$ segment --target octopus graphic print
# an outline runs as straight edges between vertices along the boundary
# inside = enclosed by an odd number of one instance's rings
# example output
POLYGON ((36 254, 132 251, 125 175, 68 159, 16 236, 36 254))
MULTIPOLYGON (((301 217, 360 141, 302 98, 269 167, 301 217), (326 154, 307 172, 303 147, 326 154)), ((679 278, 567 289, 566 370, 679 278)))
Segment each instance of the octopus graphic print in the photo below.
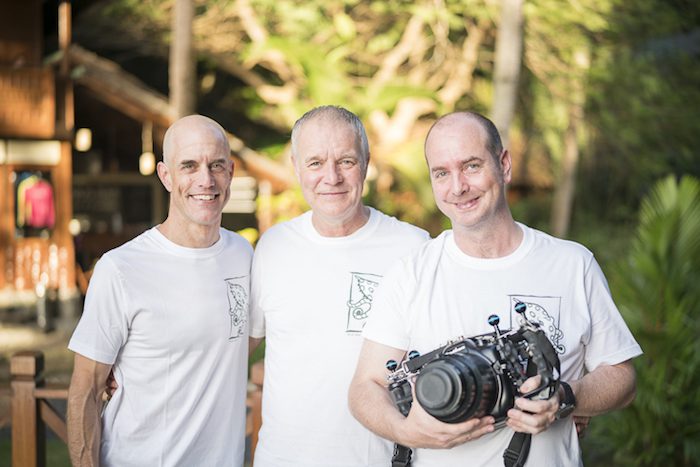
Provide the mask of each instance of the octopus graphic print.
POLYGON ((224 279, 227 286, 227 294, 229 306, 228 312, 230 316, 229 340, 233 340, 238 338, 244 334, 247 321, 248 301, 248 294, 246 288, 240 283, 248 279, 245 277, 237 277, 224 279))
POLYGON ((374 274, 368 273, 351 272, 351 281, 349 294, 349 298, 347 302, 347 318, 346 333, 355 334, 359 334, 362 330, 369 316, 372 304, 373 296, 382 276, 374 274))
MULTIPOLYGON (((525 313, 529 321, 538 323, 549 339, 558 354, 564 354, 566 349, 562 342, 564 337, 560 325, 560 311, 561 297, 548 296, 510 295, 511 322, 513 320, 515 307, 518 303, 522 303, 526 305, 526 309, 525 313)), ((523 317, 517 316, 516 321, 511 323, 511 327, 518 327, 521 323, 523 317)))

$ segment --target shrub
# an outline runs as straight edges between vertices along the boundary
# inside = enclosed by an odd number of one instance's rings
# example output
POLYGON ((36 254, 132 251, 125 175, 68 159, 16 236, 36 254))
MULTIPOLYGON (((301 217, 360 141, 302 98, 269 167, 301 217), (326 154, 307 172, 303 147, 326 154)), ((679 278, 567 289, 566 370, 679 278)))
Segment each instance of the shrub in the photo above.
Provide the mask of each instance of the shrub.
POLYGON ((590 440, 585 441, 594 459, 609 454, 617 465, 652 466, 682 466, 699 465, 700 456, 700 181, 691 177, 683 177, 679 184, 673 176, 657 183, 652 192, 642 203, 639 225, 628 258, 614 267, 611 277, 611 286, 621 312, 645 353, 634 361, 637 372, 637 399, 630 407, 593 422, 590 440))

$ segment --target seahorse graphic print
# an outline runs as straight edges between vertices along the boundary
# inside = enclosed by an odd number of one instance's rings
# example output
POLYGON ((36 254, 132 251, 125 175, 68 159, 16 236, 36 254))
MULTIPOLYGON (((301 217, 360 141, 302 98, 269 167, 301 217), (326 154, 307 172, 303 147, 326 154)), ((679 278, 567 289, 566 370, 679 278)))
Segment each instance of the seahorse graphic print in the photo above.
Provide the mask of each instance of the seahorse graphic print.
POLYGON ((371 310, 373 296, 382 276, 374 274, 366 273, 351 272, 351 280, 348 303, 346 333, 354 334, 358 334, 362 331, 371 310))
POLYGON ((230 326, 228 339, 233 340, 238 338, 244 334, 247 321, 248 299, 248 294, 245 287, 239 283, 246 279, 246 277, 238 277, 234 278, 229 278, 225 279, 227 287, 227 295, 229 304, 230 326))

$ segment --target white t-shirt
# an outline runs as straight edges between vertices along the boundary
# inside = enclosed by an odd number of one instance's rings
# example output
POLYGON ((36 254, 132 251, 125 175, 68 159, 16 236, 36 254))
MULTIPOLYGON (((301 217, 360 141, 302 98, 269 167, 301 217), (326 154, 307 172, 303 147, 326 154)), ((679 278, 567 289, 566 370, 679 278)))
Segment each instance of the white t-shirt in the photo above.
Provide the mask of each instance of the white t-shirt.
POLYGON ((266 337, 265 371, 262 412, 263 422, 255 455, 255 467, 314 466, 388 466, 391 456, 392 444, 372 434, 352 417, 347 406, 347 393, 362 342, 361 331, 372 307, 372 299, 385 271, 392 262, 416 249, 430 237, 425 231, 371 209, 368 223, 347 237, 322 237, 312 226, 310 212, 269 229, 261 238, 256 248, 252 272, 251 337, 266 337))
POLYGON ((247 322, 252 247, 237 234, 221 229, 219 241, 209 248, 186 248, 171 242, 155 227, 123 245, 105 254, 97 264, 89 286, 83 314, 68 346, 71 350, 99 362, 113 365, 114 376, 119 386, 102 414, 101 465, 121 467, 134 466, 242 466, 244 458, 248 335, 247 322))
MULTIPOLYGON (((641 350, 622 319, 611 297, 604 275, 590 251, 576 243, 558 239, 518 223, 524 234, 522 244, 509 256, 493 259, 474 258, 464 254, 455 243, 452 231, 447 231, 425 245, 414 255, 403 260, 389 271, 375 300, 374 311, 363 333, 364 338, 392 347, 426 353, 459 336, 468 337, 494 331, 487 321, 490 314, 500 315, 502 330, 519 327, 514 305, 519 302, 526 303, 528 319, 541 323, 559 356, 563 380, 575 380, 602 364, 617 364, 641 354, 641 350)), ((414 467, 433 466, 445 467, 470 465, 502 467, 503 454, 514 432, 508 427, 449 450, 418 449, 414 454, 414 467)), ((527 466, 581 466, 580 449, 573 419, 569 417, 553 424, 548 430, 533 437, 527 466)))

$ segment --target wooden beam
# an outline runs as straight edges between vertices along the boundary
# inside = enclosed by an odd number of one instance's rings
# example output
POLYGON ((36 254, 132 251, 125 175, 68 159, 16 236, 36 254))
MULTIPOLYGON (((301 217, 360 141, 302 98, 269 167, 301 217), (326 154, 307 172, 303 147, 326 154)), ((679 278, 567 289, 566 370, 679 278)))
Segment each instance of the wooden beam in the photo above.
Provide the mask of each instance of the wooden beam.
POLYGON ((89 89, 103 101, 116 109, 138 121, 151 121, 166 128, 175 121, 175 113, 168 101, 167 97, 153 90, 130 74, 126 72, 117 64, 74 44, 69 48, 69 54, 73 69, 72 75, 75 82, 89 89))
POLYGON ((40 400, 39 407, 40 416, 43 421, 64 443, 68 444, 67 433, 67 427, 66 422, 60 414, 45 400, 40 400))
MULTIPOLYGON (((169 127, 176 119, 176 112, 165 96, 153 90, 113 62, 100 57, 74 44, 69 49, 70 58, 74 68, 73 77, 75 82, 87 88, 99 99, 137 121, 150 121, 164 128, 169 127)), ((270 181, 274 192, 281 192, 295 185, 296 180, 291 169, 258 153, 245 145, 237 136, 227 132, 227 136, 232 150, 242 161, 245 169, 256 178, 270 181)))

